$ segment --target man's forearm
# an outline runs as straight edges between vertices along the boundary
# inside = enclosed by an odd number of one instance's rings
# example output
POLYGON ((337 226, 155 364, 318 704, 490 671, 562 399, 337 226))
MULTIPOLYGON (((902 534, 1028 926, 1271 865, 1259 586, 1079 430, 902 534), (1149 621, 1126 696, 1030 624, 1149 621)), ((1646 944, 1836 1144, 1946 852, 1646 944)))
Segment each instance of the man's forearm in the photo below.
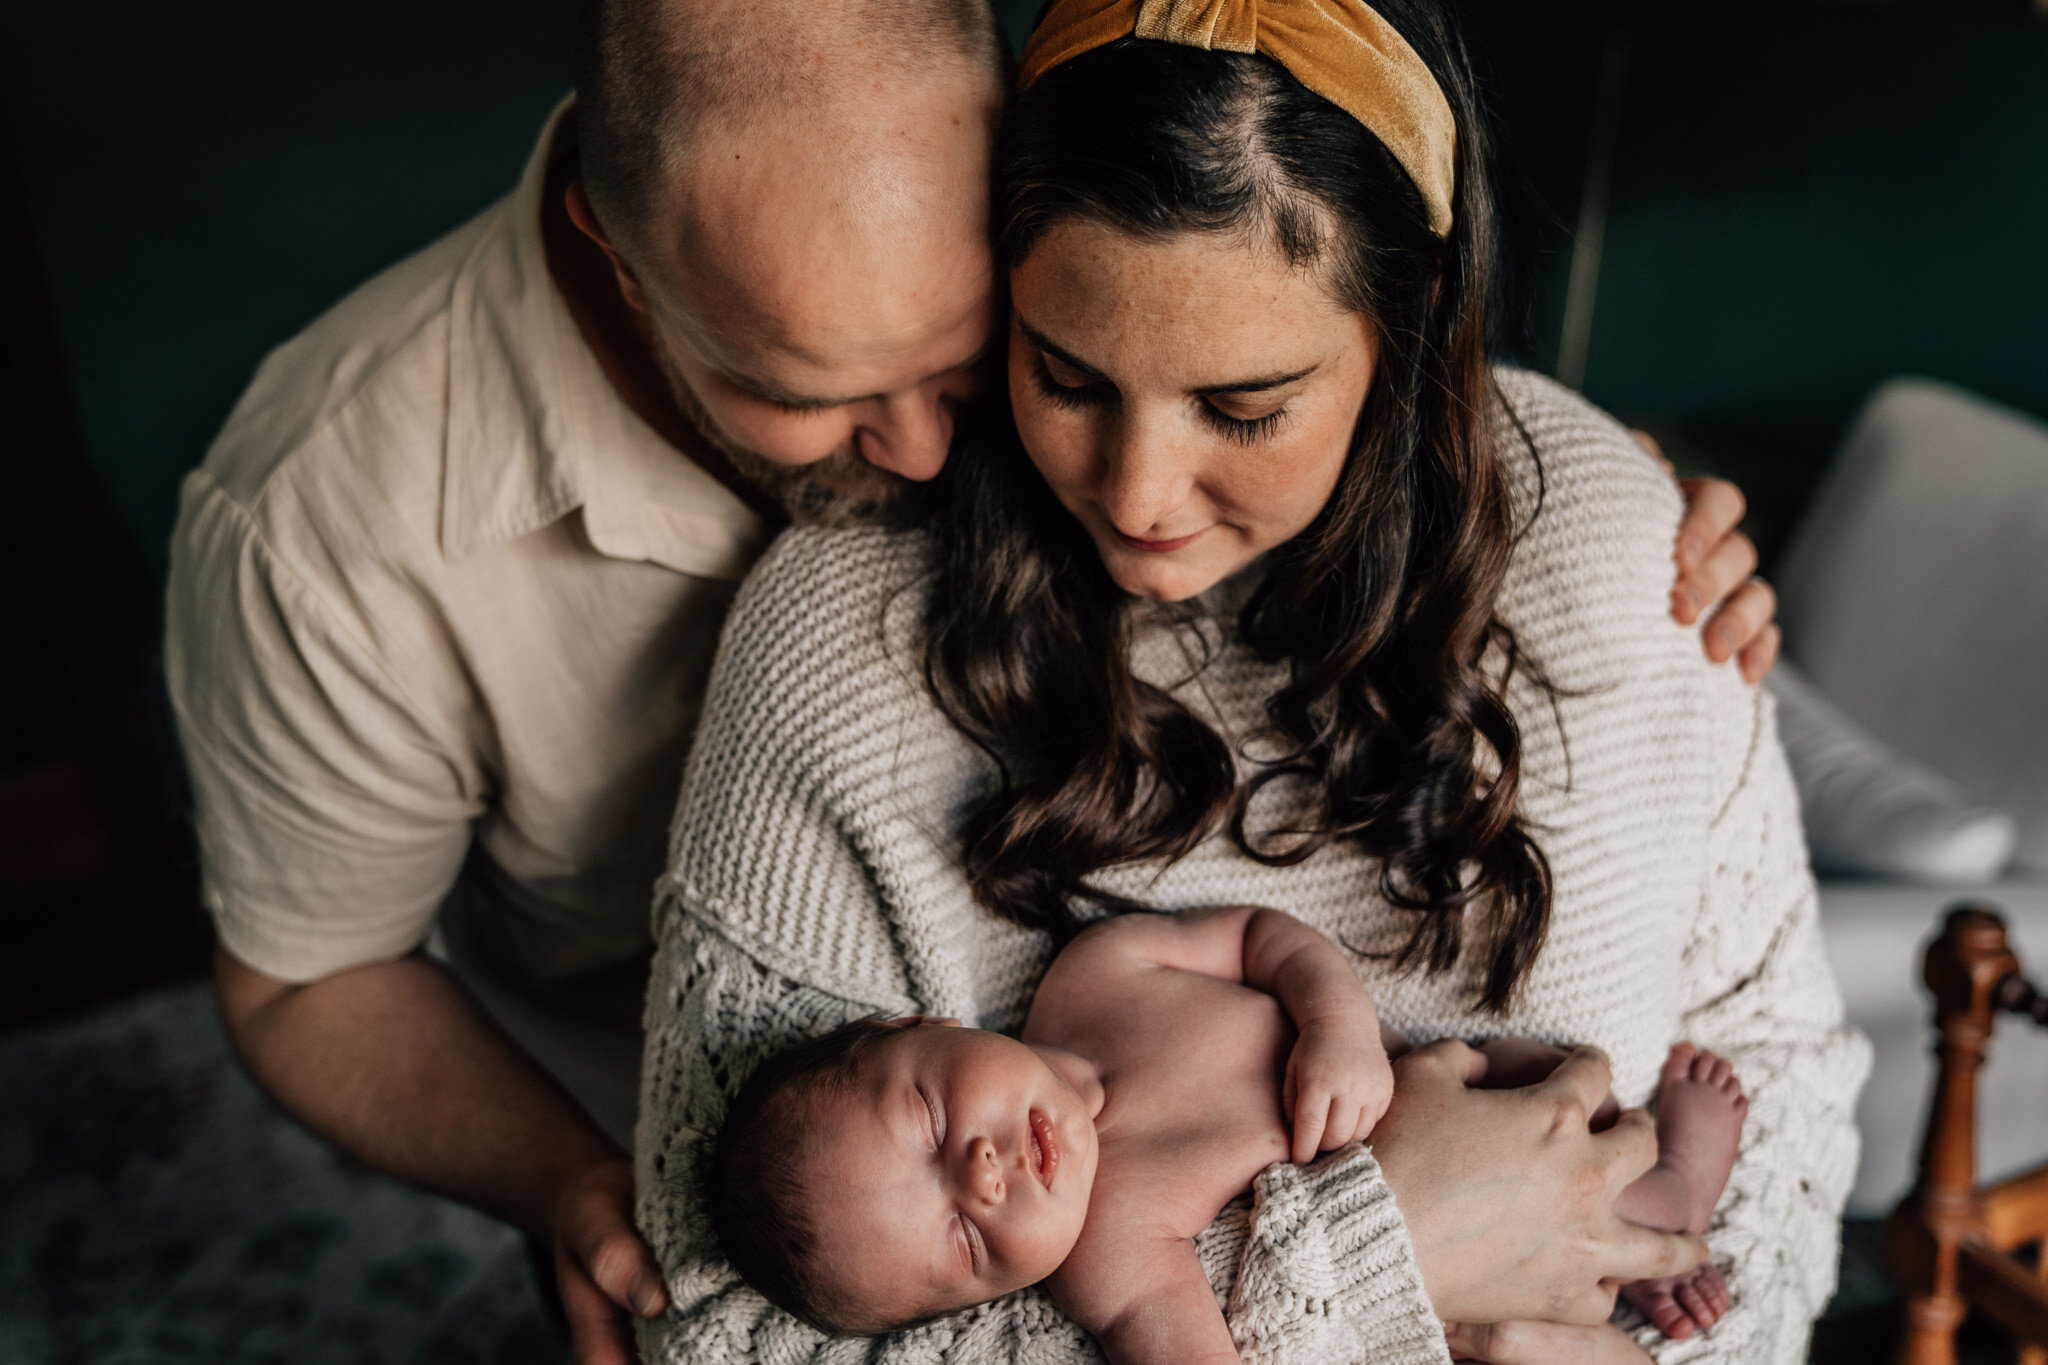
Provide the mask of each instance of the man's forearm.
POLYGON ((562 1195, 580 1175, 623 1155, 566 1093, 497 1029, 441 967, 418 956, 368 965, 303 985, 281 982, 253 970, 223 951, 217 962, 217 990, 228 1033, 253 1077, 285 1111, 370 1166, 405 1182, 462 1201, 537 1235, 550 1231, 562 1195))

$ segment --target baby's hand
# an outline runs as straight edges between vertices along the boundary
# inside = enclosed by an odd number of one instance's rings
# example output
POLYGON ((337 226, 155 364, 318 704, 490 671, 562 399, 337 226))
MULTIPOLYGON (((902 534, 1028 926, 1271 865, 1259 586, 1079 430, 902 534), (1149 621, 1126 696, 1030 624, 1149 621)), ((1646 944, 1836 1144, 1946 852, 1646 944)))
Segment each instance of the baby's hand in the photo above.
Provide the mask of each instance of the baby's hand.
POLYGON ((1393 1092, 1392 1068, 1374 1023, 1362 1028, 1348 1021, 1325 1019, 1313 1021, 1301 1031, 1287 1063, 1282 1098, 1284 1112, 1289 1116, 1292 1133, 1292 1159, 1299 1164, 1312 1160, 1318 1151, 1330 1151, 1366 1136, 1386 1111, 1393 1092))

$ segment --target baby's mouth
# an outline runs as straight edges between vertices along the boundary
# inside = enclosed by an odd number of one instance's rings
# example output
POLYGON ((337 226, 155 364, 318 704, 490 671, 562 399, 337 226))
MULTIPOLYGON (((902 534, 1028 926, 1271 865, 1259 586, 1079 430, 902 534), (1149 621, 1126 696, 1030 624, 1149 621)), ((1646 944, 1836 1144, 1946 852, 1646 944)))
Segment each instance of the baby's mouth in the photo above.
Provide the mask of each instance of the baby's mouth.
POLYGON ((1052 1119, 1041 1110, 1033 1109, 1029 1115, 1029 1125, 1034 1173, 1048 1192, 1052 1190, 1060 1159, 1060 1152, 1057 1143, 1052 1119))

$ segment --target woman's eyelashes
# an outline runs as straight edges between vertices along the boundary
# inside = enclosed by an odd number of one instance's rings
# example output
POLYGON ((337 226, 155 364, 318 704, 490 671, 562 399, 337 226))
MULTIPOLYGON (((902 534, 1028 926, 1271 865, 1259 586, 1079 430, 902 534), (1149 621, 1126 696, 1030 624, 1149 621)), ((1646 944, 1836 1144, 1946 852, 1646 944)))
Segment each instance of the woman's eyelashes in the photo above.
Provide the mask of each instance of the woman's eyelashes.
MULTIPOLYGON (((1041 395, 1056 406, 1072 410, 1107 407, 1117 399, 1114 387, 1106 381, 1066 383, 1053 373, 1043 352, 1035 354, 1032 368, 1034 382, 1041 395)), ((1270 436, 1287 414, 1282 406, 1256 418, 1237 418, 1221 410, 1207 399, 1198 403, 1202 420, 1225 438, 1240 444, 1253 444, 1270 436)))

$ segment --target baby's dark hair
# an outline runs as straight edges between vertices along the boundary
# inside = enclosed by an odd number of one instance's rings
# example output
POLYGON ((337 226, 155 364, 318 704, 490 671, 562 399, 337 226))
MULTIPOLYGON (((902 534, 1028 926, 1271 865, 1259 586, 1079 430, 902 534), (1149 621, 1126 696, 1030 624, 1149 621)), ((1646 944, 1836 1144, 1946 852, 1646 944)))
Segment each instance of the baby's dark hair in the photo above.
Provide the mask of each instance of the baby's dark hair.
POLYGON ((897 1031, 873 1015, 798 1044, 769 1058, 748 1079, 732 1102, 708 1167, 706 1199, 713 1226, 732 1264, 747 1281, 773 1303, 823 1331, 839 1335, 868 1335, 906 1324, 876 1323, 814 1274, 817 1234, 809 1215, 809 1194, 790 1155, 805 1146, 809 1114, 805 1099, 824 1087, 849 1085, 859 1056, 897 1031))

